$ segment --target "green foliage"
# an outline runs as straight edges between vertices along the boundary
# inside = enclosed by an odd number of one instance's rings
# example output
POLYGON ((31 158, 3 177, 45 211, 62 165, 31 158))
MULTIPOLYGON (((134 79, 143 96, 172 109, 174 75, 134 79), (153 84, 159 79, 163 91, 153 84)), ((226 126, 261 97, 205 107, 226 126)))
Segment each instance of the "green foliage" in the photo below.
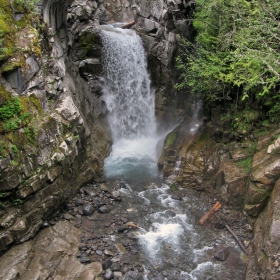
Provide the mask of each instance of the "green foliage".
POLYGON ((36 127, 28 126, 30 127, 26 127, 24 130, 25 133, 27 137, 30 142, 34 142, 37 136, 38 132, 35 128, 36 127))
POLYGON ((195 93, 202 94, 207 102, 236 99, 247 99, 254 100, 266 106, 271 121, 279 121, 280 109, 280 82, 280 54, 279 50, 280 40, 279 15, 280 7, 280 0, 254 0, 250 1, 242 0, 216 0, 210 1, 198 0, 193 25, 197 32, 194 44, 182 39, 181 44, 181 54, 177 61, 177 66, 181 73, 181 81, 177 86, 178 90, 189 85, 195 93))
POLYGON ((253 158, 254 157, 247 157, 249 158, 240 161, 235 164, 242 169, 243 169, 246 174, 249 174, 251 169, 253 158))
POLYGON ((89 56, 91 51, 92 53, 93 46, 95 42, 96 38, 95 39, 95 34, 88 32, 83 32, 81 36, 81 41, 83 49, 83 57, 87 57, 88 54, 89 56))
POLYGON ((0 194, 0 198, 6 197, 6 194, 8 193, 2 192, 0 194))
POLYGON ((14 153, 18 153, 18 149, 16 145, 13 144, 12 147, 12 149, 14 153))
POLYGON ((11 163, 12 166, 17 166, 19 164, 14 160, 12 160, 11 163))
POLYGON ((25 11, 23 10, 31 11, 35 9, 36 7, 36 6, 40 0, 13 0, 13 4, 14 8, 18 11, 25 11))
POLYGON ((4 103, 0 109, 0 119, 5 121, 19 114, 22 109, 21 107, 20 100, 19 98, 14 98, 4 103))
POLYGON ((21 102, 21 99, 17 97, 13 98, 12 98, 4 103, 0 108, 0 118, 3 122, 2 126, 4 131, 6 132, 18 129, 29 116, 30 115, 28 112, 24 112, 23 109, 21 102))
POLYGON ((18 198, 16 200, 15 198, 12 202, 14 206, 17 206, 21 204, 22 202, 22 200, 18 198))

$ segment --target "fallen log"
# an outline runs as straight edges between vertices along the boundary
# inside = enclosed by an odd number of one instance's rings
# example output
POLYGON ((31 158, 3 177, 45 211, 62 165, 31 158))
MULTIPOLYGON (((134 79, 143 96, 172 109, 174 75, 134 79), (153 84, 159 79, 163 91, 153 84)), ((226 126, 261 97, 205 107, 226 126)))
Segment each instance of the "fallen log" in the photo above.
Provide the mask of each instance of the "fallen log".
POLYGON ((226 229, 230 232, 239 245, 241 249, 242 249, 245 254, 249 255, 249 253, 243 245, 241 241, 239 239, 227 224, 225 224, 226 229))
POLYGON ((220 202, 216 202, 216 204, 202 217, 199 221, 199 222, 201 225, 204 224, 204 223, 210 216, 212 214, 216 211, 220 209, 221 208, 221 204, 220 202))
POLYGON ((125 24, 119 28, 123 29, 128 29, 132 27, 135 23, 135 21, 132 21, 132 22, 125 24))

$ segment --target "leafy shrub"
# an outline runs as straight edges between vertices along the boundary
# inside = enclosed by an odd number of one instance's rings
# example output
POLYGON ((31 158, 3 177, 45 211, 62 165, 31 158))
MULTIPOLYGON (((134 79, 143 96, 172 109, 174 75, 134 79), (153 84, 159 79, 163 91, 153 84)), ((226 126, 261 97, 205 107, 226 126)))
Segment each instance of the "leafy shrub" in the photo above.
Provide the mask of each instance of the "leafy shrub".
POLYGON ((194 92, 202 95, 207 102, 230 100, 248 100, 248 103, 256 102, 266 110, 272 122, 279 121, 280 108, 279 104, 280 98, 280 54, 279 50, 280 40, 279 18, 280 0, 254 0, 250 1, 242 0, 215 0, 211 1, 201 0, 196 0, 196 10, 193 25, 197 33, 194 44, 182 39, 181 44, 181 54, 177 59, 177 66, 181 73, 181 81, 177 86, 178 90, 188 86, 194 92))
POLYGON ((20 99, 18 98, 14 98, 4 103, 0 109, 0 119, 5 121, 13 117, 18 115, 21 112, 22 108, 20 103, 20 99))

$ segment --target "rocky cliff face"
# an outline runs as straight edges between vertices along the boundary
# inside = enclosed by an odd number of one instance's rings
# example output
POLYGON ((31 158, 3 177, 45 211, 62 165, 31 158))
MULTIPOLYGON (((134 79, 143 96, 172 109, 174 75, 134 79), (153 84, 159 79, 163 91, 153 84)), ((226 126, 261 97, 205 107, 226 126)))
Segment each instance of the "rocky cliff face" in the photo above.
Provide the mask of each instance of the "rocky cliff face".
POLYGON ((179 121, 183 115, 189 117, 192 115, 191 105, 194 99, 188 91, 178 91, 174 89, 178 76, 175 66, 175 58, 178 53, 178 47, 181 35, 189 40, 193 40, 193 30, 190 19, 193 11, 193 5, 192 1, 171 0, 141 1, 133 0, 132 7, 135 13, 135 19, 136 23, 135 28, 140 35, 142 39, 147 52, 149 69, 153 86, 155 90, 156 98, 156 114, 159 126, 159 130, 171 127, 179 121), (185 110, 186 107, 191 110, 185 110))
POLYGON ((86 12, 82 9, 79 14, 80 4, 75 2, 67 13, 67 6, 69 2, 46 1, 41 4, 48 24, 28 21, 21 23, 25 26, 17 31, 14 49, 18 50, 13 57, 9 57, 1 62, 1 140, 1 156, 0 163, 1 169, 0 250, 6 250, 10 244, 25 242, 37 232, 45 220, 75 193, 82 184, 91 179, 101 176, 103 167, 103 160, 109 153, 111 144, 110 133, 105 119, 106 109, 104 102, 99 99, 101 91, 100 78, 102 67, 100 61, 101 51, 101 43, 96 30, 93 25, 87 29, 87 13, 96 13, 104 8, 101 3, 90 4, 86 12), (36 32, 35 27, 40 29, 40 33, 36 32))

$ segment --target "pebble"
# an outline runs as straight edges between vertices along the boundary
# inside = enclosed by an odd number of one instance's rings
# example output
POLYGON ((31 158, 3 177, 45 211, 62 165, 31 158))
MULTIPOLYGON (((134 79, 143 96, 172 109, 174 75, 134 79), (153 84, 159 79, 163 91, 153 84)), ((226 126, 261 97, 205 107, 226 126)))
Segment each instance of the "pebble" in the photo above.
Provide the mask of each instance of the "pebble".
POLYGON ((93 206, 90 204, 86 204, 83 208, 83 214, 87 216, 92 214, 94 210, 93 206))
POLYGON ((103 254, 104 253, 100 250, 96 250, 95 253, 98 255, 102 256, 103 254))
POLYGON ((121 268, 119 264, 117 263, 113 263, 110 267, 111 270, 114 271, 119 271, 121 268))
POLYGON ((81 254, 80 258, 80 262, 84 264, 88 263, 92 262, 91 261, 88 255, 86 254, 81 254))
POLYGON ((109 268, 105 270, 104 279, 105 280, 109 280, 114 278, 114 275, 111 269, 109 269, 109 268))
POLYGON ((111 211, 111 208, 106 205, 101 205, 103 206, 99 207, 98 211, 103 214, 108 213, 112 212, 111 211))

